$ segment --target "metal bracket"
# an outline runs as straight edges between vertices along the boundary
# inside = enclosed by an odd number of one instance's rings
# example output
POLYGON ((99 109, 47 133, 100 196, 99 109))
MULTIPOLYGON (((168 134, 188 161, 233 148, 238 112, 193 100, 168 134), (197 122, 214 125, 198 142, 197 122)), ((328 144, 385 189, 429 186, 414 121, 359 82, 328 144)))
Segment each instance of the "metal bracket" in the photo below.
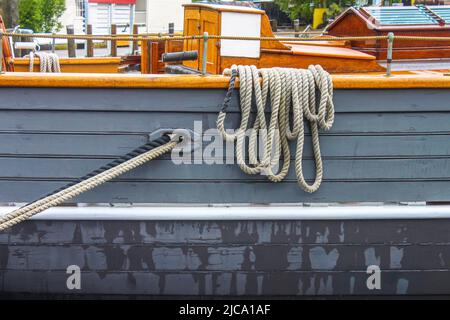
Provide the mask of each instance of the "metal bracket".
POLYGON ((184 152, 192 153, 196 150, 202 147, 202 140, 200 134, 190 129, 179 129, 165 128, 161 128, 152 132, 149 136, 150 140, 154 140, 166 134, 170 136, 172 141, 178 141, 181 143, 177 146, 183 149, 184 152))
POLYGON ((208 43, 209 37, 208 32, 204 32, 203 37, 203 45, 202 64, 202 74, 205 75, 207 74, 207 59, 208 43))
POLYGON ((387 61, 386 76, 388 76, 388 77, 392 75, 391 71, 392 69, 393 48, 394 38, 394 33, 390 32, 389 34, 388 32, 387 55, 387 61))

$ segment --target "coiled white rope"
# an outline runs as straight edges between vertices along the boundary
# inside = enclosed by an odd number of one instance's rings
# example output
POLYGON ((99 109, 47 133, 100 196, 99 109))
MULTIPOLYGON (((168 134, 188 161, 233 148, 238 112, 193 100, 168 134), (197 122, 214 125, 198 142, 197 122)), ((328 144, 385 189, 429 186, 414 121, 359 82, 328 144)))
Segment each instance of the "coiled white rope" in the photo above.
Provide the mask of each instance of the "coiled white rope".
POLYGON ((304 191, 312 193, 318 190, 323 178, 323 166, 320 147, 319 134, 319 129, 330 130, 334 121, 333 86, 330 75, 318 64, 305 69, 276 68, 264 69, 258 69, 254 66, 233 66, 231 70, 238 73, 240 85, 241 124, 233 134, 227 133, 224 124, 226 116, 226 109, 220 112, 217 121, 217 127, 223 138, 228 141, 236 141, 236 155, 238 164, 243 171, 248 174, 265 174, 272 182, 281 182, 288 173, 290 165, 290 153, 289 140, 297 140, 297 147, 295 155, 295 168, 298 184, 304 191), (302 161, 305 138, 304 125, 305 118, 309 123, 316 169, 314 184, 308 184, 304 178, 302 161), (248 152, 249 158, 249 165, 245 160, 245 146, 246 134, 249 127, 249 118, 251 111, 253 96, 255 97, 256 111, 256 119, 250 132, 248 152), (265 110, 268 100, 270 100, 270 117, 268 126, 266 121, 265 110), (261 138, 264 143, 262 155, 258 160, 258 142, 261 138), (273 167, 279 164, 282 153, 283 163, 281 170, 277 173, 273 172, 273 167), (317 105, 316 97, 317 91, 320 97, 317 105), (292 129, 289 127, 292 115, 292 129))
POLYGON ((29 72, 33 72, 34 68, 34 56, 38 57, 40 61, 40 72, 43 73, 59 73, 61 72, 60 67, 60 63, 58 55, 54 53, 39 52, 33 53, 35 52, 30 52, 29 57, 29 72))

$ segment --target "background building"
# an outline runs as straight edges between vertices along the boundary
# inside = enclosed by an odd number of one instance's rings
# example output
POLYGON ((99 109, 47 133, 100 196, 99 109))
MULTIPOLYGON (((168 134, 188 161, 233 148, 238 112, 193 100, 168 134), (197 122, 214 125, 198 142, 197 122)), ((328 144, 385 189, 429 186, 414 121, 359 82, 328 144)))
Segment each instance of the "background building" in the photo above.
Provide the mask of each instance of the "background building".
MULTIPOLYGON (((111 24, 117 24, 122 26, 118 30, 119 33, 129 33, 131 28, 125 28, 124 25, 131 23, 141 25, 139 32, 167 32, 169 23, 175 23, 175 30, 183 30, 183 4, 192 2, 190 0, 66 0, 66 11, 61 18, 63 26, 74 25, 76 34, 84 32, 86 23, 92 25, 94 34, 105 34, 109 33, 111 24)), ((66 32, 65 28, 60 31, 66 32)))

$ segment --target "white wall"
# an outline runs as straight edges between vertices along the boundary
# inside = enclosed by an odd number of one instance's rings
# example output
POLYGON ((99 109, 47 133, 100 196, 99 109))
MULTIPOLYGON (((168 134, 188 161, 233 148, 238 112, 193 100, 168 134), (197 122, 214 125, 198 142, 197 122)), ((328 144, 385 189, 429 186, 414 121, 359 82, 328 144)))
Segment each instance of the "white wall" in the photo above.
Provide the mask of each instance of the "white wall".
POLYGON ((75 0, 65 0, 66 10, 63 14, 60 19, 61 24, 62 22, 63 28, 58 32, 61 33, 66 33, 66 26, 69 25, 74 25, 75 30, 75 34, 78 34, 83 33, 83 27, 84 29, 83 21, 82 17, 77 17, 76 14, 76 7, 75 0))
POLYGON ((175 24, 175 31, 183 31, 183 25, 184 9, 183 4, 191 3, 191 0, 147 0, 147 32, 168 32, 168 24, 172 22, 175 24))

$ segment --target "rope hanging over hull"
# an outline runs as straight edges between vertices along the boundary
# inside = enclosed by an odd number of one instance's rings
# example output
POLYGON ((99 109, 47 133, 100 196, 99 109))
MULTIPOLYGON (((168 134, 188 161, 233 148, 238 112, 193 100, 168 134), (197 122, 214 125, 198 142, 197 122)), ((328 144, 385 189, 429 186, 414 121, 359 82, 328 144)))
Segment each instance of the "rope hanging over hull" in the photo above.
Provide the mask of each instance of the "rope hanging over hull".
POLYGON ((312 193, 318 190, 323 180, 323 164, 321 154, 319 136, 319 129, 330 130, 334 121, 333 86, 330 75, 318 65, 304 69, 276 68, 258 70, 255 66, 232 66, 231 71, 231 79, 228 91, 217 120, 217 128, 225 141, 236 141, 236 155, 238 164, 243 172, 253 175, 258 174, 265 174, 270 181, 280 182, 287 176, 290 166, 290 153, 289 140, 297 140, 297 146, 295 154, 295 170, 299 186, 306 192, 312 193), (226 117, 226 111, 229 106, 237 75, 240 81, 240 92, 241 124, 233 134, 227 133, 224 125, 226 117), (304 125, 305 118, 309 123, 316 169, 315 182, 309 185, 304 178, 302 161, 305 138, 304 125), (248 130, 253 97, 256 105, 256 118, 250 131, 249 146, 246 153, 245 146, 246 134, 248 130), (262 150, 262 157, 257 157, 258 145, 260 138, 264 143, 262 150), (265 107, 270 100, 270 120, 266 122, 265 107), (283 164, 281 170, 277 173, 273 172, 273 168, 278 165, 282 156, 283 164), (249 164, 244 160, 247 152, 249 157, 249 164), (318 107, 316 95, 318 91, 319 95, 318 107), (293 127, 290 128, 291 114, 293 127))

